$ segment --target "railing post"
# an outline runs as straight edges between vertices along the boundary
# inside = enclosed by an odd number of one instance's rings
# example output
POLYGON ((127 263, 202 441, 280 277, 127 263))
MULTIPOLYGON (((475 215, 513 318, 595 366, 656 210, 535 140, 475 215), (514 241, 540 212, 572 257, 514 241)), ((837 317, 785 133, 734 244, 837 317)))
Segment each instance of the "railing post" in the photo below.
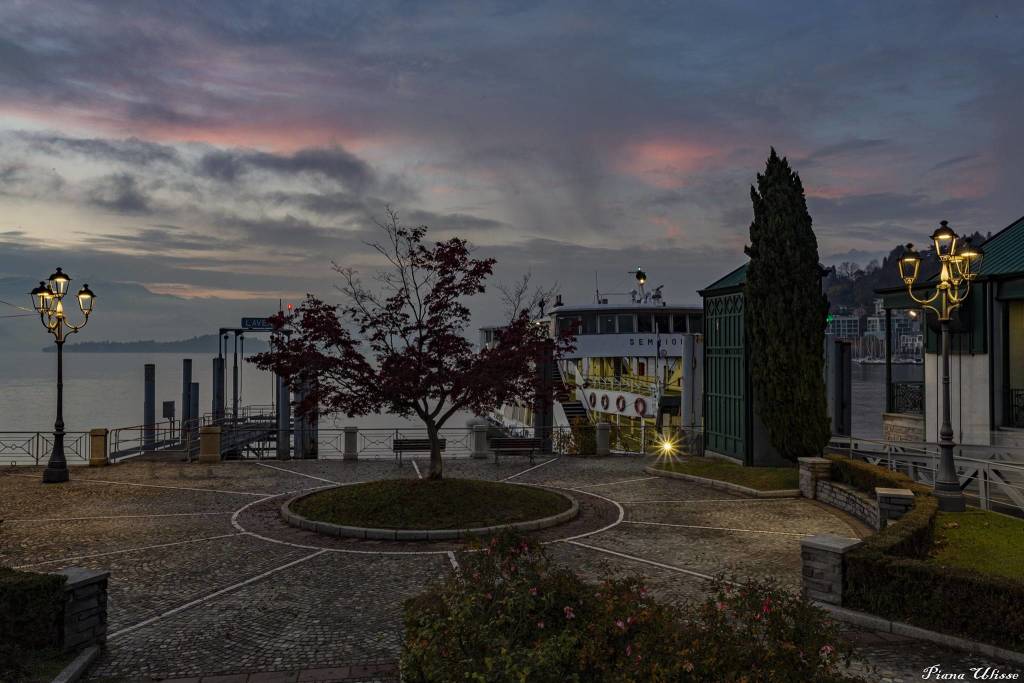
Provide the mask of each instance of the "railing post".
POLYGON ((473 427, 473 444, 471 457, 479 459, 487 457, 488 453, 487 437, 488 429, 488 425, 482 424, 475 424, 473 427))
POLYGON ((90 440, 89 459, 89 466, 104 466, 108 464, 108 428, 96 428, 89 431, 90 440))
POLYGON ((990 493, 989 470, 988 464, 983 464, 979 469, 979 499, 980 505, 983 510, 990 510, 990 493))
POLYGON ((595 425, 596 449, 595 455, 599 456, 606 456, 610 454, 610 424, 606 422, 600 422, 595 425))
POLYGON ((358 428, 353 426, 348 426, 344 428, 344 439, 343 460, 358 460, 358 428))
POLYGON ((218 426, 205 426, 200 429, 200 444, 198 462, 201 464, 215 464, 220 462, 221 458, 221 428, 218 426))

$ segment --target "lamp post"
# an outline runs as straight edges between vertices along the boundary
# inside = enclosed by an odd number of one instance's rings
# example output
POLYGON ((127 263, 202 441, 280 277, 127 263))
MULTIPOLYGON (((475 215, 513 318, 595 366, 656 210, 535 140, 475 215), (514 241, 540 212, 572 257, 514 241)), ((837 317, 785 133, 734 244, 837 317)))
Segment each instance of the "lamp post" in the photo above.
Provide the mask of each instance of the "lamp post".
POLYGON ((961 240, 944 219, 931 236, 935 251, 940 261, 940 270, 934 292, 920 299, 914 294, 914 286, 919 274, 921 258, 909 243, 899 262, 900 274, 912 299, 937 315, 941 330, 942 368, 942 420, 939 434, 940 462, 935 477, 934 489, 941 511, 960 512, 965 510, 964 498, 956 471, 953 455, 954 444, 950 413, 950 319, 952 314, 966 299, 970 290, 970 284, 977 276, 977 268, 983 256, 982 249, 972 246, 969 239, 961 240))
POLYGON ((54 336, 57 347, 57 409, 52 452, 47 466, 43 474, 43 483, 58 483, 68 481, 69 474, 64 452, 63 391, 63 371, 62 348, 67 336, 78 331, 87 324, 95 299, 95 295, 86 283, 78 292, 76 298, 84 319, 80 325, 73 325, 67 319, 63 303, 71 278, 58 267, 46 282, 42 282, 30 292, 35 310, 39 313, 41 321, 49 332, 54 336))

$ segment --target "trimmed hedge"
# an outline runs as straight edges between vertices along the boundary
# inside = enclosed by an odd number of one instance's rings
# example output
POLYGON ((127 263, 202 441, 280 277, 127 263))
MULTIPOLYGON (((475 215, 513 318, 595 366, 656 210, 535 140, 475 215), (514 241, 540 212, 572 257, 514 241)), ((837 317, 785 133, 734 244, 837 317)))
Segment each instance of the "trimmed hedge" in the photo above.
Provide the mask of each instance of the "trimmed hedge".
POLYGON ((919 496, 924 495, 929 495, 931 491, 930 487, 918 483, 903 473, 892 471, 887 468, 837 454, 825 454, 825 458, 831 461, 831 478, 835 481, 846 484, 874 497, 876 487, 907 488, 919 496))
POLYGON ((60 575, 31 573, 0 567, 0 680, 17 680, 26 674, 25 664, 30 658, 29 651, 49 650, 60 646, 64 595, 63 588, 66 578, 60 575))
POLYGON ((906 475, 838 455, 828 455, 834 479, 871 493, 876 486, 908 488, 915 492, 915 505, 906 515, 867 539, 847 554, 843 606, 861 610, 890 619, 1019 651, 1024 649, 1024 582, 953 567, 940 567, 926 562, 933 547, 938 503, 928 487, 914 482, 906 475))

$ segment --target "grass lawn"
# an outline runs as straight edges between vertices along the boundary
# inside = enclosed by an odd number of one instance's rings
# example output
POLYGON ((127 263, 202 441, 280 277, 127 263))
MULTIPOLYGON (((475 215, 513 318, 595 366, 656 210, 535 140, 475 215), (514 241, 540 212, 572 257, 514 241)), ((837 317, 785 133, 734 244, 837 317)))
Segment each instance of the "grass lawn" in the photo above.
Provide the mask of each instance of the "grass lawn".
POLYGON ((954 566, 1016 579, 1024 579, 1024 562, 1019 561, 1024 555, 1024 521, 988 511, 970 510, 962 513, 938 513, 936 521, 936 547, 929 562, 944 566, 954 566))
MULTIPOLYGON (((48 683, 58 676, 67 665, 76 657, 78 653, 63 654, 57 649, 46 649, 37 651, 23 652, 23 657, 19 660, 24 671, 18 675, 16 680, 26 683, 48 683)), ((0 671, 4 670, 0 664, 0 671)))
POLYGON ((692 457, 668 462, 660 461, 655 464, 655 468, 723 481, 763 491, 799 488, 798 467, 748 467, 714 458, 706 457, 692 457))
POLYGON ((333 489, 311 495, 293 504, 292 511, 311 519, 344 525, 377 528, 421 529, 448 529, 483 527, 543 518, 568 510, 572 506, 567 498, 549 491, 530 487, 486 481, 460 479, 426 480, 403 480, 376 481, 333 489))

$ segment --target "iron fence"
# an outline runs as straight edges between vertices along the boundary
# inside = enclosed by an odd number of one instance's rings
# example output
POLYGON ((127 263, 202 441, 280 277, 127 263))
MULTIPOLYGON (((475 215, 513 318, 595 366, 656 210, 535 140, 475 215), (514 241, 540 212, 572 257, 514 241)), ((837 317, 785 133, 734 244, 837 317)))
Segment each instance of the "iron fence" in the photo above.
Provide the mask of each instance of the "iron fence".
MULTIPOLYGON (((47 464, 53 445, 53 434, 48 432, 0 431, 0 463, 18 466, 47 464)), ((70 465, 80 462, 87 463, 89 458, 89 432, 66 432, 64 436, 64 447, 65 457, 70 465)))
MULTIPOLYGON (((1024 517, 1024 449, 1010 446, 957 445, 954 452, 954 462, 962 490, 970 503, 986 510, 997 510, 1024 517)), ((940 458, 937 444, 890 442, 854 437, 833 436, 830 445, 852 457, 902 473, 921 483, 933 485, 940 458)))
POLYGON ((924 381, 904 381, 902 382, 893 382, 890 387, 892 412, 919 415, 924 413, 924 381))

